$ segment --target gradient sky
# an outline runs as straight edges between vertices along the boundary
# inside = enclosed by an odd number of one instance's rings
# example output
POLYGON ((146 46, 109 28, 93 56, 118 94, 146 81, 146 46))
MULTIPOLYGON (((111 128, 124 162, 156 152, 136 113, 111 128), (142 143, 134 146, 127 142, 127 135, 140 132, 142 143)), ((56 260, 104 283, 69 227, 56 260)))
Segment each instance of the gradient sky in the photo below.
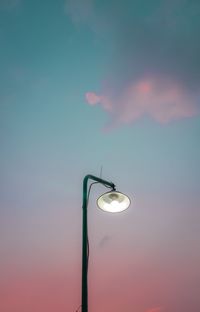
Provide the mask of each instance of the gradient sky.
POLYGON ((96 208, 96 198, 105 190, 103 186, 94 185, 91 193, 89 211, 90 262, 89 267, 89 311, 96 312, 200 312, 200 182, 200 117, 200 43, 199 39, 200 19, 200 2, 196 0, 163 0, 141 1, 50 0, 46 2, 37 0, 0 0, 0 122, 1 128, 0 173, 0 312, 75 312, 81 302, 81 221, 82 181, 84 176, 89 173, 99 176, 102 168, 102 177, 115 183, 119 191, 127 193, 132 201, 130 209, 121 214, 114 215, 102 212, 96 208))

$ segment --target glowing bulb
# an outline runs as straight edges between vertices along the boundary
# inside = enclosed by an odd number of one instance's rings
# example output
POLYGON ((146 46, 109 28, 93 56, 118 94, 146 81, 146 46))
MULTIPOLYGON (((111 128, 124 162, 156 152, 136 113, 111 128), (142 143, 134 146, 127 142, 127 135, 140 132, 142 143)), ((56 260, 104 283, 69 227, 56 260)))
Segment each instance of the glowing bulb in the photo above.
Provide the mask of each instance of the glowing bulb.
POLYGON ((114 213, 117 212, 121 212, 125 210, 129 207, 130 203, 130 200, 127 196, 122 193, 114 191, 110 191, 112 192, 108 192, 100 196, 97 201, 97 206, 98 204, 99 208, 105 211, 114 213))

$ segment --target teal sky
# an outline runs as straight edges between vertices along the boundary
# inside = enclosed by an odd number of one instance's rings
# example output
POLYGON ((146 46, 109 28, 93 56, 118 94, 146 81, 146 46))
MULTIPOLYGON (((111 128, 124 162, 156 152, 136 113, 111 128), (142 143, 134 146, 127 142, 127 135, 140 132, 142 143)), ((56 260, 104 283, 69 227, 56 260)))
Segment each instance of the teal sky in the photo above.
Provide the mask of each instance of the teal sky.
POLYGON ((200 99, 200 61, 199 26, 200 4, 196 1, 129 1, 61 0, 44 2, 27 0, 0 0, 0 165, 0 221, 1 225, 0 308, 2 312, 76 311, 81 301, 81 221, 82 179, 89 173, 99 176, 102 168, 102 177, 115 183, 119 191, 127 193, 132 201, 130 209, 123 214, 115 216, 103 213, 96 206, 96 199, 105 189, 100 186, 94 186, 91 193, 89 212, 90 261, 89 274, 89 308, 93 312, 121 311, 148 312, 200 312, 199 292, 200 286, 199 264, 200 260, 199 236, 200 204, 199 193, 200 165, 200 121, 199 117, 200 99))

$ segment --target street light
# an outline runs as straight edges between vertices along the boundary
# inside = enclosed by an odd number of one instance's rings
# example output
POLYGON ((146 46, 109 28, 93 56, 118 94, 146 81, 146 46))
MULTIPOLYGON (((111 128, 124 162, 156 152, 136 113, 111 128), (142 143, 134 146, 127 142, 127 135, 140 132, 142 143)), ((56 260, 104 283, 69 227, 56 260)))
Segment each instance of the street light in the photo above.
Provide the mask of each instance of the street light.
POLYGON ((89 179, 95 181, 95 183, 100 183, 112 190, 100 196, 97 200, 97 204, 99 208, 107 212, 113 212, 111 213, 121 212, 128 208, 130 204, 130 200, 127 196, 122 193, 116 191, 115 185, 111 182, 102 179, 92 175, 86 175, 83 180, 83 202, 82 206, 83 212, 82 237, 82 303, 81 308, 82 306, 82 312, 88 312, 88 283, 87 279, 88 267, 88 238, 87 215, 87 209, 89 197, 87 184, 89 179))
POLYGON ((110 191, 100 196, 97 201, 97 206, 98 204, 99 208, 107 212, 113 212, 111 213, 121 212, 125 210, 129 207, 130 203, 130 199, 124 194, 116 191, 110 191))

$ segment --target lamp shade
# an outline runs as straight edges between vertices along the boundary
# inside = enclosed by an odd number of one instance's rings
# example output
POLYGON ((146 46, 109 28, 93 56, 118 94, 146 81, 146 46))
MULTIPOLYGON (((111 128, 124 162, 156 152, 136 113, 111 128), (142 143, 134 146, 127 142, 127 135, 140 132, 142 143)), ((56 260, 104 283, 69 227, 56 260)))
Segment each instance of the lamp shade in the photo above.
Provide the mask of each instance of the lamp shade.
POLYGON ((115 191, 112 191, 105 193, 98 198, 97 200, 97 204, 99 208, 107 212, 111 212, 113 213, 117 212, 121 212, 125 210, 129 207, 130 203, 130 201, 129 197, 122 193, 115 191))

